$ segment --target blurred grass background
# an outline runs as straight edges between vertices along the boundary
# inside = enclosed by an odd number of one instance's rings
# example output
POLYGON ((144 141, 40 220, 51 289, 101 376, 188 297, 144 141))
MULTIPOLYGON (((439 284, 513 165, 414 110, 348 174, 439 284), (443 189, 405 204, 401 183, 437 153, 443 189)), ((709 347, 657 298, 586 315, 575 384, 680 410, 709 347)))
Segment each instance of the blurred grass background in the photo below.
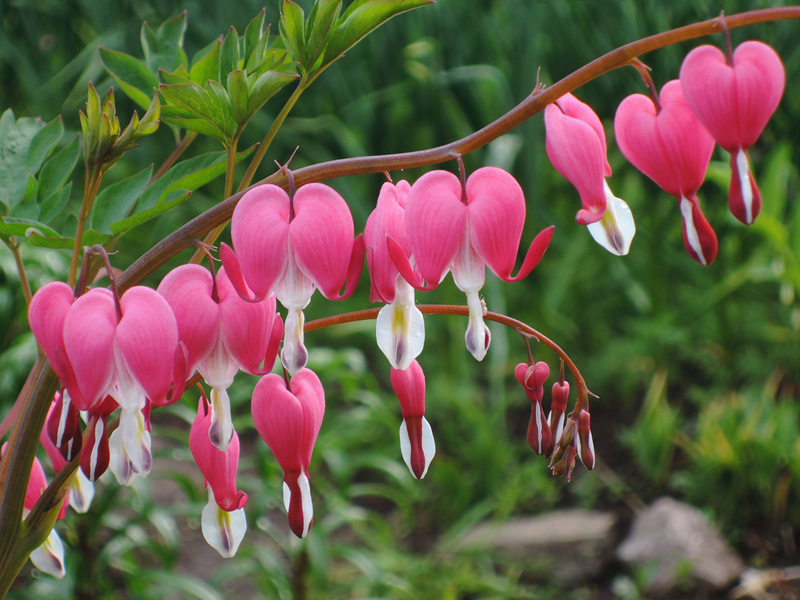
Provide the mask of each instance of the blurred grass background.
MULTIPOLYGON (((59 583, 27 567, 11 598, 430 598, 611 597, 600 583, 569 590, 508 565, 497 569, 490 557, 452 554, 448 545, 474 523, 572 506, 609 509, 631 518, 623 497, 637 496, 646 502, 667 493, 703 508, 753 567, 796 562, 790 547, 800 523, 800 424, 800 209, 796 160, 800 155, 799 22, 782 22, 733 30, 733 42, 756 38, 774 45, 787 67, 787 90, 775 115, 750 153, 765 206, 752 228, 740 225, 727 211, 728 157, 718 148, 700 197, 720 240, 719 256, 711 267, 701 268, 684 252, 677 203, 624 161, 613 140, 613 111, 626 94, 645 91, 633 68, 610 73, 576 91, 602 118, 609 141, 610 187, 633 209, 638 229, 629 257, 617 258, 603 251, 575 221, 578 193, 548 164, 540 115, 465 160, 468 171, 489 163, 509 169, 523 186, 529 205, 523 243, 551 223, 557 232, 542 264, 524 282, 503 286, 489 274, 484 292, 488 307, 526 321, 556 341, 573 357, 599 399, 592 402, 594 441, 604 468, 590 475, 578 467, 572 485, 550 477, 545 461, 532 454, 525 441, 529 404, 513 379, 513 366, 527 359, 521 339, 494 329, 492 348, 483 364, 474 363, 463 346, 464 321, 429 316, 422 364, 428 380, 427 411, 437 442, 437 455, 425 480, 414 482, 401 460, 397 435, 401 411, 388 383, 389 366, 375 346, 373 322, 309 333, 310 365, 325 383, 328 408, 311 468, 316 516, 311 536, 302 543, 291 538, 282 512, 280 471, 249 420, 249 396, 256 379, 241 374, 231 392, 237 429, 244 443, 238 485, 248 493, 248 534, 235 560, 217 560, 198 532, 200 511, 207 498, 185 442, 197 401, 194 393, 153 419, 157 450, 154 474, 127 490, 106 479, 88 515, 72 515, 58 526, 67 545, 67 577, 59 583)), ((341 157, 417 150, 450 142, 496 119, 531 92, 538 76, 547 85, 621 44, 697 20, 779 4, 774 2, 514 0, 439 0, 437 4, 396 17, 346 54, 302 96, 261 166, 259 178, 272 173, 272 159, 284 162, 298 146, 293 168, 341 157)), ((154 0, 9 0, 0 3, 0 109, 11 107, 17 116, 63 117, 68 131, 76 132, 89 80, 103 93, 111 83, 97 57, 99 45, 140 56, 139 30, 144 19, 154 26, 185 9, 189 13, 184 47, 190 57, 233 24, 241 32, 264 3, 154 0)), ((36 354, 12 255, 0 249, 0 408, 10 407, 36 354)), ((221 180, 195 192, 186 204, 126 236, 112 262, 122 269, 175 228, 222 199, 221 180)), ((165 126, 107 173, 105 186, 164 160, 175 142, 165 126)), ((350 203, 357 230, 362 230, 384 177, 375 175, 330 181, 350 203)), ((33 287, 65 276, 67 260, 59 251, 24 248, 33 287)), ((643 56, 658 86, 676 77, 689 42, 643 56)), ((366 273, 354 298, 335 304, 316 296, 306 311, 307 319, 368 306, 366 273)), ((254 117, 239 148, 258 142, 289 93, 286 89, 254 117)), ((437 291, 416 296, 420 303, 465 303, 449 278, 437 291)), ((119 120, 127 122, 134 104, 117 92, 119 120)), ((221 148, 212 140, 197 140, 187 156, 221 148)), ((277 32, 278 3, 266 5, 266 18, 277 32)), ((168 268, 189 260, 187 253, 160 270, 148 284, 155 286, 168 268)), ((553 354, 534 347, 535 358, 558 368, 553 354)), ((72 202, 78 206, 82 174, 76 170, 72 202)), ((413 181, 423 170, 392 175, 413 181)))

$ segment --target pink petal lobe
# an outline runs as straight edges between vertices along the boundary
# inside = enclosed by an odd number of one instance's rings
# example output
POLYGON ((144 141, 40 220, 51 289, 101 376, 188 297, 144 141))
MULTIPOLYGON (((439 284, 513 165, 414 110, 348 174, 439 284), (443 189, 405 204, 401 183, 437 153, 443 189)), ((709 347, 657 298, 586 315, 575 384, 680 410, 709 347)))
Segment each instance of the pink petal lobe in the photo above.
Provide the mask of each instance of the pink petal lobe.
POLYGON ((289 234, 298 265, 302 272, 309 277, 325 296, 330 299, 336 296, 347 278, 353 248, 354 230, 353 221, 349 208, 343 198, 332 188, 323 184, 313 183, 301 187, 296 193, 294 199, 295 217, 289 227, 289 234))
POLYGON ((425 410, 425 377, 422 369, 418 362, 414 360, 407 370, 399 370, 392 367, 390 377, 392 386, 400 402, 402 413, 404 418, 424 416, 425 410))
POLYGON ((264 298, 271 293, 286 268, 289 230, 289 197, 283 189, 270 183, 254 188, 245 194, 234 211, 231 226, 231 236, 244 279, 257 298, 264 298))
MULTIPOLYGON (((116 310, 111 292, 105 289, 92 289, 76 300, 69 311, 64 322, 64 343, 66 355, 74 373, 82 404, 77 407, 81 410, 86 410, 101 400, 106 394, 112 383, 115 371, 114 358, 114 338, 117 326, 116 310)), ((72 393, 74 403, 78 401, 72 393)))
POLYGON ((340 300, 348 298, 355 292, 363 269, 365 250, 365 246, 363 234, 359 234, 354 240, 352 248, 351 256, 347 271, 345 288, 342 293, 338 293, 330 297, 331 300, 340 300))
POLYGON ((470 241, 478 254, 497 276, 503 279, 509 278, 515 263, 525 219, 525 199, 521 188, 515 179, 507 172, 494 167, 484 167, 471 174, 467 181, 466 190, 468 201, 467 209, 469 216, 470 241))
POLYGON ((395 185, 388 182, 383 184, 375 208, 367 220, 364 232, 364 240, 367 250, 367 263, 371 281, 370 302, 382 301, 388 304, 393 301, 395 292, 395 283, 398 271, 391 259, 386 243, 386 235, 391 236, 400 245, 407 257, 411 255, 411 249, 405 227, 405 212, 399 201, 399 193, 395 185))
POLYGON ((213 279, 211 273, 202 266, 194 264, 180 265, 167 274, 157 288, 158 293, 164 297, 172 309, 177 322, 179 338, 185 345, 188 352, 188 362, 187 367, 190 373, 194 372, 197 362, 205 358, 212 349, 217 340, 220 311, 219 305, 212 298, 213 279))
POLYGON ((221 452, 210 442, 208 434, 211 418, 209 408, 201 397, 199 402, 198 413, 190 430, 189 443, 190 449, 197 465, 214 494, 215 500, 220 508, 228 512, 242 508, 246 504, 247 496, 241 491, 237 491, 235 482, 239 459, 240 447, 238 435, 234 431, 232 439, 225 452, 221 452))
POLYGON ((565 116, 578 119, 587 124, 593 129, 601 145, 604 164, 603 174, 605 178, 612 175, 611 167, 606 158, 607 152, 607 148, 604 128, 599 118, 593 110, 586 104, 577 99, 573 94, 569 93, 560 98, 556 103, 565 116))
POLYGON ((61 348, 64 352, 63 328, 67 313, 74 301, 73 290, 64 282, 51 282, 40 288, 32 298, 28 311, 28 318, 31 329, 57 375, 61 378, 54 354, 56 348, 61 348))
POLYGON ((178 328, 174 314, 166 300, 154 290, 141 286, 135 286, 126 291, 120 302, 123 315, 117 327, 116 339, 117 344, 132 375, 144 389, 148 398, 157 404, 163 402, 169 391, 172 381, 175 350, 178 344, 178 328))
MULTIPOLYGON (((426 282, 429 290, 438 285, 456 255, 465 228, 467 208, 462 201, 462 188, 459 179, 451 173, 445 171, 437 170, 425 174, 412 185, 406 204, 406 231, 419 274, 426 282)), ((408 279, 403 272, 404 277, 410 283, 417 278, 408 279)))
POLYGON ((243 301, 235 291, 223 267, 217 274, 217 280, 222 339, 229 354, 238 362, 242 369, 250 373, 258 373, 266 355, 276 314, 276 300, 274 294, 257 303, 243 301))
POLYGON ((584 207, 578 214, 577 221, 582 224, 589 224, 601 219, 605 211, 606 198, 603 183, 604 179, 605 153, 596 132, 590 125, 582 120, 564 114, 558 106, 551 104, 545 108, 546 148, 549 159, 558 172, 572 183, 578 190, 584 207))
POLYGON ((290 386, 292 392, 301 404, 303 415, 303 432, 301 441, 303 466, 306 472, 310 463, 314 445, 322 423, 325 407, 324 389, 317 375, 309 369, 302 369, 298 374, 291 378, 290 386))
POLYGON ((553 236, 555 226, 551 225, 543 230, 535 237, 530 246, 521 267, 516 275, 503 278, 505 282, 515 282, 524 279, 538 264, 546 251, 553 236))
POLYGON ((780 102, 785 86, 785 71, 779 55, 769 46, 759 41, 746 41, 738 46, 734 52, 734 69, 736 77, 736 85, 738 108, 738 125, 741 147, 747 149, 755 143, 780 102))
POLYGON ((256 384, 253 394, 251 407, 254 424, 259 434, 269 447, 284 472, 301 471, 303 454, 300 442, 303 435, 303 408, 299 400, 287 389, 282 377, 276 374, 267 374, 256 384))

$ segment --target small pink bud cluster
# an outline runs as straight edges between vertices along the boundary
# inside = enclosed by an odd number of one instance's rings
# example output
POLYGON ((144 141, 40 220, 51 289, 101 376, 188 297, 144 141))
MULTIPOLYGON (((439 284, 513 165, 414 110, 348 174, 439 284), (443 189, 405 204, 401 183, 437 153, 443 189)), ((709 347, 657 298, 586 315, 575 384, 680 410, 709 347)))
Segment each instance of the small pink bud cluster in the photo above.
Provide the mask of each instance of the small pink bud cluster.
POLYGON ((562 364, 558 379, 552 387, 551 411, 545 420, 541 402, 544 395, 544 385, 550 373, 548 365, 541 361, 534 364, 520 363, 515 369, 515 376, 533 405, 527 434, 528 442, 535 453, 550 458, 550 468, 555 476, 565 476, 569 482, 578 457, 587 469, 592 470, 595 465, 595 453, 590 426, 589 412, 581 407, 568 416, 566 414, 570 384, 564 380, 564 368, 562 364))

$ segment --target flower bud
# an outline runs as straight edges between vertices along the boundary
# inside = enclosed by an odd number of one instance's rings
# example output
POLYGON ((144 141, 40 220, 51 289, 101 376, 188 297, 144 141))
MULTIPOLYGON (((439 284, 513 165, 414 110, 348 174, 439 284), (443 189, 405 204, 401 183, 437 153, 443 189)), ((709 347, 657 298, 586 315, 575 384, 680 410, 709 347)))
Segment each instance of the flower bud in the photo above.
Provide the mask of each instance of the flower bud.
POLYGON ((532 410, 527 435, 528 443, 535 453, 539 455, 543 455, 547 453, 548 449, 552 449, 552 439, 550 429, 544 416, 541 401, 537 400, 532 403, 532 410))
POLYGON ((585 410, 581 410, 578 415, 577 426, 578 434, 575 440, 576 449, 581 461, 588 470, 592 470, 595 465, 595 451, 590 426, 590 414, 585 410))

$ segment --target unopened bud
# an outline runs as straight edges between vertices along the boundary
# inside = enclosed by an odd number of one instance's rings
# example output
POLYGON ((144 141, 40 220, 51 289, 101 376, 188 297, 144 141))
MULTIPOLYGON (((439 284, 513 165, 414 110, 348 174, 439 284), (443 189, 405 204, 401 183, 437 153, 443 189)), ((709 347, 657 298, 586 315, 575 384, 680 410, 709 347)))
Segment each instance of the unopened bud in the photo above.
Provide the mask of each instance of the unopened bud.
POLYGON ((548 449, 552 448, 552 441, 549 427, 545 418, 540 400, 532 402, 532 411, 527 434, 528 442, 530 446, 536 454, 541 455, 546 454, 548 449))
POLYGON ((570 482, 572 473, 576 464, 576 454, 577 452, 575 447, 573 444, 567 451, 565 459, 565 475, 567 482, 570 482))
POLYGON ((548 456, 553 450, 553 446, 558 443, 562 435, 565 419, 565 415, 569 393, 569 383, 563 380, 563 364, 558 382, 555 382, 552 389, 552 395, 551 410, 548 418, 548 422, 551 433, 551 446, 548 451, 548 456))
POLYGON ((545 362, 541 361, 531 365, 524 363, 519 363, 515 369, 515 376, 518 381, 523 387, 528 398, 533 402, 537 401, 541 402, 544 393, 543 386, 551 371, 545 362))
POLYGON ((575 440, 578 455, 581 461, 588 470, 593 470, 595 463, 595 453, 591 430, 590 429, 590 414, 586 411, 582 409, 579 413, 577 423, 578 434, 575 440))

